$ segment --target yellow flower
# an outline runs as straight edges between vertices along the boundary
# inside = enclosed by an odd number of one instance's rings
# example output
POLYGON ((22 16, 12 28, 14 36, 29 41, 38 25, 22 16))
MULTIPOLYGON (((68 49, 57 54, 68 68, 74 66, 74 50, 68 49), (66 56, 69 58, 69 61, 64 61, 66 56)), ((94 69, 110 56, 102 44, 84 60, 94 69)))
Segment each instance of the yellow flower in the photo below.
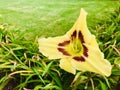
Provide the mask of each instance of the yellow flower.
POLYGON ((0 29, 4 29, 4 26, 2 25, 0 25, 0 29))
POLYGON ((94 72, 102 75, 109 76, 111 75, 111 69, 112 67, 110 63, 105 59, 104 60, 104 55, 100 50, 94 35, 91 34, 87 27, 86 20, 87 13, 83 10, 85 9, 81 9, 80 15, 79 17, 71 29, 65 35, 56 37, 42 38, 41 37, 38 41, 39 45, 39 51, 49 58, 50 59, 61 59, 60 62, 60 67, 65 70, 71 73, 75 74, 76 72, 76 70, 87 71, 94 72))

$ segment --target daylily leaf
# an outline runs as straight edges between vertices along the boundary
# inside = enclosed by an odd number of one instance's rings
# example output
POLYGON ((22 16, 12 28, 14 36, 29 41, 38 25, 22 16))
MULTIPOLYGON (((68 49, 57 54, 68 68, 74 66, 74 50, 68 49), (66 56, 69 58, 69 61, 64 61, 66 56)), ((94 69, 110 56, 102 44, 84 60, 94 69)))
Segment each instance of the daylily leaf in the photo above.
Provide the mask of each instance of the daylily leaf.
POLYGON ((76 70, 87 71, 94 72, 102 75, 109 76, 111 75, 111 69, 112 67, 109 61, 105 59, 104 60, 104 55, 100 50, 97 42, 94 35, 91 34, 87 27, 86 18, 87 14, 84 9, 81 9, 80 15, 77 20, 73 26, 65 35, 56 37, 42 38, 41 37, 38 41, 39 45, 39 51, 49 58, 50 59, 61 59, 60 63, 60 67, 65 70, 71 73, 75 74, 76 72, 76 70))
POLYGON ((104 83, 100 80, 99 81, 101 86, 101 90, 106 90, 107 88, 106 84, 104 83))

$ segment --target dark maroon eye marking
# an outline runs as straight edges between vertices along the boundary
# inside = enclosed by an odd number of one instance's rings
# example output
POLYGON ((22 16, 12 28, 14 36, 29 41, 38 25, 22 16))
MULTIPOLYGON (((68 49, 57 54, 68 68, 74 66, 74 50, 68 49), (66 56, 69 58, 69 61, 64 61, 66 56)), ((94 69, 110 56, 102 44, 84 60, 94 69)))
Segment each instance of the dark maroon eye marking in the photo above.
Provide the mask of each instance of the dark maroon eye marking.
POLYGON ((81 43, 84 43, 84 39, 82 34, 80 30, 78 33, 78 38, 80 39, 81 43))
MULTIPOLYGON (((63 55, 70 56, 70 55, 66 50, 65 52, 64 48, 57 48, 59 52, 60 51, 63 55)), ((70 40, 66 41, 63 42, 58 44, 58 46, 65 46, 69 44, 70 42, 70 40)))
POLYGON ((76 56, 72 58, 75 59, 73 60, 84 62, 85 60, 85 58, 81 56, 79 57, 80 56, 76 56))
POLYGON ((85 57, 88 57, 88 48, 84 45, 83 44, 84 52, 83 53, 85 57))
POLYGON ((75 30, 71 36, 71 38, 72 40, 77 37, 77 31, 75 30))
POLYGON ((69 44, 70 42, 70 40, 66 41, 63 42, 58 44, 58 46, 65 46, 69 44))
POLYGON ((70 56, 70 54, 62 48, 57 48, 59 52, 60 51, 63 55, 70 56))

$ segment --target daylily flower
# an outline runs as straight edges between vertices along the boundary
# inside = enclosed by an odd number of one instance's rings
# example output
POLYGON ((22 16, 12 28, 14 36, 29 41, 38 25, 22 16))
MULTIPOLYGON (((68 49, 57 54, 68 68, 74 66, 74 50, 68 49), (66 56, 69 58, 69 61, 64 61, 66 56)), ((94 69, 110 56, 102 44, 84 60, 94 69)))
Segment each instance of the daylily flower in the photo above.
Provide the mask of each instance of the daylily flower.
POLYGON ((107 76, 110 76, 112 67, 108 60, 104 59, 104 55, 100 50, 97 42, 94 35, 91 34, 87 27, 86 20, 87 13, 83 10, 85 9, 81 9, 80 15, 79 17, 73 26, 65 35, 56 37, 42 38, 41 37, 38 41, 39 45, 39 50, 42 54, 46 56, 50 59, 60 59, 60 67, 65 70, 71 73, 75 74, 76 72, 76 70, 85 71, 95 72, 95 73, 107 76))

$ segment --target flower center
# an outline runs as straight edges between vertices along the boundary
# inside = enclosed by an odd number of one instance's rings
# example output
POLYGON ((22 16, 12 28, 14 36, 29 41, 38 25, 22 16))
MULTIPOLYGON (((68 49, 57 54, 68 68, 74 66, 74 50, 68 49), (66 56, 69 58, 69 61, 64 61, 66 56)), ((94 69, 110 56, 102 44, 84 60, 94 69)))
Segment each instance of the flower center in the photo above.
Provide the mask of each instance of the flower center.
POLYGON ((65 50, 71 54, 69 55, 76 56, 81 56, 81 55, 83 52, 83 47, 81 42, 78 36, 77 30, 76 32, 75 30, 71 36, 71 39, 69 44, 65 46, 65 50))
POLYGON ((59 51, 64 55, 68 56, 72 56, 74 60, 81 61, 85 61, 84 56, 83 58, 83 54, 85 57, 88 57, 88 51, 87 47, 82 43, 85 43, 83 37, 82 33, 79 31, 77 33, 76 29, 71 36, 70 39, 71 40, 65 41, 63 42, 58 44, 59 48, 58 46, 58 51, 59 51))
POLYGON ((73 42, 73 47, 75 52, 78 53, 83 49, 82 46, 81 42, 77 39, 76 38, 73 42))
POLYGON ((69 55, 76 56, 80 56, 83 52, 83 47, 80 40, 77 38, 75 38, 69 42, 71 43, 65 46, 65 50, 71 54, 69 55))

